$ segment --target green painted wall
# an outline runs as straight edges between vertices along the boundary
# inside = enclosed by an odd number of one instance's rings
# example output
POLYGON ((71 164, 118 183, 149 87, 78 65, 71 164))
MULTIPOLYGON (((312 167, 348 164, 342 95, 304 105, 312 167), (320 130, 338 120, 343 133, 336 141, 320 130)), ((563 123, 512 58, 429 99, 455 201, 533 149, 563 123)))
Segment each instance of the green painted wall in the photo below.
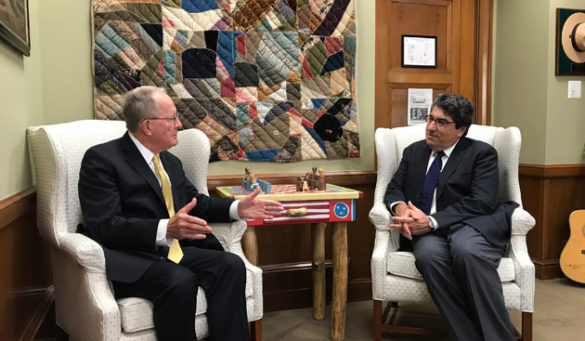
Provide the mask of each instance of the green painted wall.
POLYGON ((568 80, 576 80, 585 81, 584 76, 555 76, 556 30, 556 8, 585 9, 584 0, 512 0, 496 0, 495 5, 494 28, 493 113, 493 125, 504 126, 516 125, 521 129, 523 140, 520 162, 532 164, 577 164, 585 162, 582 156, 585 142, 585 98, 577 99, 567 99, 568 80))
POLYGON ((545 152, 546 156, 545 164, 576 164, 585 162, 583 155, 585 143, 585 91, 585 76, 555 76, 556 34, 556 8, 565 8, 585 10, 585 0, 550 0, 548 16, 542 19, 548 22, 549 27, 548 36, 548 59, 547 76, 548 80, 547 95, 548 100, 547 107, 547 135, 545 152), (577 80, 582 82, 582 99, 567 99, 568 80, 577 80))
MULTIPOLYGON (((49 1, 29 0, 32 50, 32 57, 22 57, 0 43, 0 111, 3 123, 0 128, 0 151, 10 160, 0 165, 0 190, 0 199, 31 187, 30 174, 25 139, 26 126, 57 123, 93 118, 93 110, 91 66, 90 0, 69 0, 49 1)), ((375 0, 370 0, 355 1, 359 26, 358 31, 358 75, 357 80, 362 158, 327 161, 309 161, 287 164, 233 162, 229 161, 210 164, 210 175, 242 174, 244 167, 250 167, 255 174, 270 173, 292 173, 308 171, 312 166, 321 167, 328 171, 374 170, 374 68, 375 0)))
POLYGON ((44 124, 62 123, 76 120, 93 118, 93 98, 91 64, 90 0, 65 0, 53 1, 37 0, 39 8, 40 48, 43 53, 41 64, 42 70, 43 86, 44 124))
POLYGON ((39 45, 38 12, 37 0, 29 2, 30 20, 31 57, 25 57, 7 45, 4 41, 0 41, 0 154, 2 158, 0 165, 0 199, 21 191, 31 186, 27 147, 25 141, 25 128, 43 122, 42 95, 41 59, 42 54, 39 45))

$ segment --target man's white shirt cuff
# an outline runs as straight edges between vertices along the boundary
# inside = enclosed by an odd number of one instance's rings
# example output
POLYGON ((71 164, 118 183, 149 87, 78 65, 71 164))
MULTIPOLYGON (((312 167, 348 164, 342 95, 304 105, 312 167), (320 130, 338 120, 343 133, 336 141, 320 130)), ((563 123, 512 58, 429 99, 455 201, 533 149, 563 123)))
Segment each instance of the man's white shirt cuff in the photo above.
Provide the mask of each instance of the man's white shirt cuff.
POLYGON ((170 219, 160 219, 157 228, 156 241, 155 245, 158 246, 163 246, 170 247, 172 244, 172 238, 166 238, 167 227, 169 220, 170 219))
POLYGON ((240 200, 234 200, 230 206, 229 211, 230 218, 234 220, 238 220, 242 219, 238 214, 238 207, 240 200))
POLYGON ((431 216, 429 214, 429 226, 432 231, 433 231, 437 230, 439 226, 435 219, 431 216))

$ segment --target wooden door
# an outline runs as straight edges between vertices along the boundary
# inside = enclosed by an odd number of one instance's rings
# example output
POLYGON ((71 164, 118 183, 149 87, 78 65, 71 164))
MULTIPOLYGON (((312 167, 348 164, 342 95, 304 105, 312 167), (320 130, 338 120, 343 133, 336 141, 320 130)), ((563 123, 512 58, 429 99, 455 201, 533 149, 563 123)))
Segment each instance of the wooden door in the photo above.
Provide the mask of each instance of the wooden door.
POLYGON ((433 97, 442 92, 452 92, 466 96, 474 105, 476 112, 473 123, 490 124, 491 50, 491 25, 493 0, 376 0, 376 80, 375 127, 394 127, 407 125, 407 100, 409 88, 433 88, 433 97), (402 35, 436 37, 437 42, 436 55, 436 67, 424 68, 402 67, 402 35))

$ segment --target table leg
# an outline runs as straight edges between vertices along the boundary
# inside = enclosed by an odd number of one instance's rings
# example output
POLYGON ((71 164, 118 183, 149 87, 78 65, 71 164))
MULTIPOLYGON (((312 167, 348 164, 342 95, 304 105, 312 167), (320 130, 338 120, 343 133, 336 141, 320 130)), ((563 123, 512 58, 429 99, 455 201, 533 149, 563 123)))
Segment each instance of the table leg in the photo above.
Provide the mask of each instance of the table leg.
POLYGON ((348 255, 347 232, 347 222, 335 222, 333 225, 332 245, 333 267, 333 284, 332 307, 332 315, 331 340, 336 341, 343 340, 345 332, 346 314, 347 287, 348 279, 348 255))
POLYGON ((254 265, 258 265, 258 254, 257 239, 255 230, 255 226, 248 226, 243 236, 243 251, 246 257, 250 263, 254 265))
POLYGON ((312 259, 313 295, 313 318, 317 320, 321 320, 325 319, 325 238, 325 232, 327 224, 325 223, 316 223, 311 225, 312 231, 312 259))

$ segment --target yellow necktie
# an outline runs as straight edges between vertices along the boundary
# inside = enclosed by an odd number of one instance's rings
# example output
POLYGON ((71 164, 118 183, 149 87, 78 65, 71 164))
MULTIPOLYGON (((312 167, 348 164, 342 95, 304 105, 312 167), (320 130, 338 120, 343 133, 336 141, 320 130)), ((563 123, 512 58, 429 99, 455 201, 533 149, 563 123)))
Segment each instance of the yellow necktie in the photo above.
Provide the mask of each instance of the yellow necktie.
MULTIPOLYGON (((164 171, 162 169, 158 155, 154 155, 152 160, 154 164, 154 169, 156 174, 161 181, 161 187, 163 195, 170 219, 175 213, 171 187, 170 182, 164 171)), ((173 239, 172 244, 169 250, 168 259, 178 264, 183 257, 183 253, 180 246, 178 239, 173 239)))

